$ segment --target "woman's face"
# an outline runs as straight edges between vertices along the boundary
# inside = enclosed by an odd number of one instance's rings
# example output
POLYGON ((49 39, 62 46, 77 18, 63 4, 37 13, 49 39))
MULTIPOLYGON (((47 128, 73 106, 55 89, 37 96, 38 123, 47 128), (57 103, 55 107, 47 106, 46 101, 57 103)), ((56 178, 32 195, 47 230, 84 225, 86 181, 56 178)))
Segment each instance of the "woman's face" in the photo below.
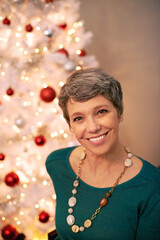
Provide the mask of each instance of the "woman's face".
POLYGON ((79 143, 83 146, 89 151, 97 155, 105 154, 111 150, 119 141, 118 135, 120 118, 118 116, 117 110, 109 100, 100 95, 84 102, 77 102, 70 98, 67 103, 67 109, 70 121, 70 127, 75 135, 75 136, 79 143))

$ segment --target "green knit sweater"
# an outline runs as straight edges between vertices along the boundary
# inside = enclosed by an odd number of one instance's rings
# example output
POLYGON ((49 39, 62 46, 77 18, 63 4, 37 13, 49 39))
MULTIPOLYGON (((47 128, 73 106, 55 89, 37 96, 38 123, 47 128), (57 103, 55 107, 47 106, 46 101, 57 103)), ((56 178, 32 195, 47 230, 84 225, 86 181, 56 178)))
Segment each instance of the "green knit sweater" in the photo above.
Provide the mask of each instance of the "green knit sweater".
MULTIPOLYGON (((139 174, 130 180, 117 186, 108 201, 108 203, 100 212, 92 222, 92 226, 83 232, 73 233, 70 226, 67 224, 66 219, 69 214, 68 211, 68 199, 72 196, 73 182, 75 180, 76 176, 71 167, 68 160, 70 153, 76 147, 70 147, 57 150, 51 153, 47 158, 46 165, 47 170, 53 182, 57 198, 56 213, 56 226, 59 236, 55 239, 60 240, 118 240, 160 240, 160 170, 141 158, 143 166, 139 174)), ((77 200, 77 204, 75 205, 73 214, 76 220, 75 224, 82 227, 85 220, 90 218, 98 207, 101 199, 110 188, 96 188, 88 185, 81 180, 80 181, 80 186, 77 188, 78 192, 76 195, 77 200)))

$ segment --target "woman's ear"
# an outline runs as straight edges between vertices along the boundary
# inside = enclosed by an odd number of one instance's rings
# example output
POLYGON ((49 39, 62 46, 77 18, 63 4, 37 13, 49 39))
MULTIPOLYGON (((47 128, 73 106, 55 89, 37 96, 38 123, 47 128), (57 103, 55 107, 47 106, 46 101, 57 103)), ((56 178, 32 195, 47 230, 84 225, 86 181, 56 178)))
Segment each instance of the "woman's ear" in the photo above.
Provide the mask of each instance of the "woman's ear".
POLYGON ((71 126, 69 124, 69 129, 73 134, 73 130, 71 126))
POLYGON ((121 116, 119 118, 119 122, 122 122, 123 120, 123 114, 121 114, 121 116))

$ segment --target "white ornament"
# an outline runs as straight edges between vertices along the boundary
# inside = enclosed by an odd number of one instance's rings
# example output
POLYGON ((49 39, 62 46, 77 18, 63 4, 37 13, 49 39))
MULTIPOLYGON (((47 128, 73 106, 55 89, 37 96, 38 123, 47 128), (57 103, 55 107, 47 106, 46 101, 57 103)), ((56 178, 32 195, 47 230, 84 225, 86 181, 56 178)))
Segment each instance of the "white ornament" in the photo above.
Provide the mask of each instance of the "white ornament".
POLYGON ((75 206, 77 201, 75 197, 71 197, 70 199, 69 197, 68 204, 71 208, 72 207, 75 206))
POLYGON ((52 29, 47 28, 47 30, 46 28, 43 32, 44 35, 48 37, 52 37, 53 33, 52 29))
POLYGON ((20 117, 16 118, 15 122, 16 126, 20 128, 24 126, 25 125, 25 121, 23 117, 19 116, 20 117))
POLYGON ((67 71, 71 72, 74 71, 76 66, 74 62, 72 61, 67 61, 64 65, 64 69, 67 71))
POLYGON ((72 215, 68 215, 67 217, 67 221, 68 225, 72 226, 73 225, 75 221, 75 217, 72 215))

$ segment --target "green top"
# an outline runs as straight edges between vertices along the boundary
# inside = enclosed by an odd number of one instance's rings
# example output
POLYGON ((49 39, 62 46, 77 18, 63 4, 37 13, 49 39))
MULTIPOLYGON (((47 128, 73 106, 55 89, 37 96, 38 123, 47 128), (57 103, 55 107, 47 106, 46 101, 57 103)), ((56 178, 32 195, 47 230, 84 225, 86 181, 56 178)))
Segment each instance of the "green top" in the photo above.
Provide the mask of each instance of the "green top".
MULTIPOLYGON (((59 236, 55 239, 60 240, 118 240, 160 240, 160 170, 141 158, 143 166, 139 174, 128 181, 117 186, 108 201, 108 204, 102 208, 100 212, 93 221, 91 227, 83 231, 85 232, 73 233, 70 226, 67 224, 66 219, 69 214, 68 211, 68 199, 72 196, 73 182, 75 180, 76 176, 69 163, 69 156, 75 147, 70 147, 68 148, 60 149, 53 152, 48 156, 46 163, 47 170, 54 184, 55 191, 57 196, 56 215, 56 226, 59 236)), ((98 207, 101 199, 110 188, 96 188, 86 184, 80 179, 80 184, 77 188, 78 192, 75 196, 77 200, 77 203, 74 207, 75 224, 82 227, 85 220, 90 218, 98 207)))

